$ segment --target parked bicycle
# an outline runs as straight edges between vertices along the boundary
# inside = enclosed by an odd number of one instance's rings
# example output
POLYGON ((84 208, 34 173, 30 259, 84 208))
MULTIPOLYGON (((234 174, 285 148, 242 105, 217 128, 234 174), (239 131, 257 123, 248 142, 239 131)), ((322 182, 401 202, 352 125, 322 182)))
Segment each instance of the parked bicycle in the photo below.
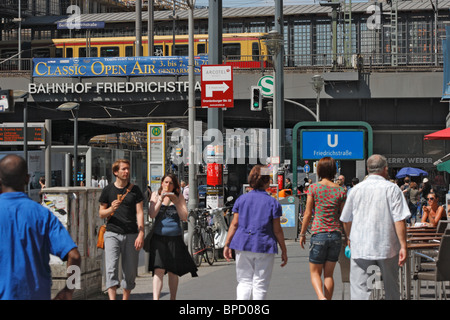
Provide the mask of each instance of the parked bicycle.
POLYGON ((191 210, 189 214, 195 218, 195 222, 194 229, 192 235, 190 239, 191 245, 191 254, 194 261, 198 268, 201 264, 203 259, 210 265, 213 265, 215 258, 215 245, 214 241, 215 237, 215 228, 212 222, 212 217, 208 209, 202 208, 195 208, 197 209, 191 210))
MULTIPOLYGON (((231 218, 232 212, 231 213, 232 206, 223 206, 225 207, 213 208, 198 208, 191 210, 189 214, 194 217, 194 228, 191 236, 189 240, 191 247, 191 254, 193 259, 197 266, 201 265, 203 258, 210 266, 215 262, 219 252, 224 246, 228 230, 229 222, 231 218)), ((233 199, 233 197, 228 197, 226 205, 230 203, 233 199)))
MULTIPOLYGON (((297 238, 298 239, 301 231, 304 219, 304 213, 306 209, 306 194, 302 194, 300 198, 299 209, 298 221, 297 238)), ((311 234, 311 228, 314 215, 314 209, 313 211, 313 215, 307 228, 306 231, 307 234, 311 234)))

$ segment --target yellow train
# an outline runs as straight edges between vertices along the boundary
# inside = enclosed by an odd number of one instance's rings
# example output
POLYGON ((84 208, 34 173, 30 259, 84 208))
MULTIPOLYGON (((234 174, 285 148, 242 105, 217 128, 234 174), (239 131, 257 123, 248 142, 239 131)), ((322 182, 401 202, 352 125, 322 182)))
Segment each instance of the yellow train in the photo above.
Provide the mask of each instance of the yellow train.
MULTIPOLYGON (((50 58, 54 57, 66 58, 87 57, 90 50, 89 57, 120 57, 135 56, 136 48, 135 41, 135 37, 102 37, 100 38, 76 38, 43 40, 39 40, 26 43, 22 48, 29 53, 21 55, 23 58, 28 57, 50 58)), ((268 63, 268 52, 267 47, 261 38, 265 33, 231 33, 229 34, 223 34, 223 52, 224 62, 231 63, 234 67, 249 68, 260 68, 262 62, 266 67, 268 63)), ((154 36, 154 56, 188 56, 188 35, 177 35, 175 38, 175 48, 173 45, 173 36, 154 36)), ((194 55, 199 56, 208 54, 208 34, 199 34, 194 36, 194 55)), ((16 53, 17 53, 17 42, 9 44, 4 43, 0 52, 0 58, 7 58, 16 53)), ((148 39, 146 36, 142 38, 142 48, 143 56, 148 56, 148 39)))

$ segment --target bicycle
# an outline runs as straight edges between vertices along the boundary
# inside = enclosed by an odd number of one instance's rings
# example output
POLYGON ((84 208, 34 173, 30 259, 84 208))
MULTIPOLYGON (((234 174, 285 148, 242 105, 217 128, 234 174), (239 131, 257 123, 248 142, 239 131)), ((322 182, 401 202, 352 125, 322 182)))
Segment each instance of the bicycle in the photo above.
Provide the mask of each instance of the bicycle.
POLYGON ((192 236, 190 240, 191 246, 191 255, 197 267, 201 265, 203 257, 209 265, 213 265, 215 258, 215 250, 216 248, 214 243, 215 235, 215 230, 214 226, 210 225, 211 217, 208 209, 202 209, 198 208, 190 211, 190 215, 194 216, 195 220, 195 224, 192 236))
MULTIPOLYGON (((304 213, 306 209, 306 197, 300 197, 299 211, 298 220, 297 238, 299 238, 299 237, 302 227, 304 219, 304 213)), ((311 230, 312 222, 314 214, 314 210, 309 224, 307 227, 306 232, 307 234, 311 234, 311 230)))

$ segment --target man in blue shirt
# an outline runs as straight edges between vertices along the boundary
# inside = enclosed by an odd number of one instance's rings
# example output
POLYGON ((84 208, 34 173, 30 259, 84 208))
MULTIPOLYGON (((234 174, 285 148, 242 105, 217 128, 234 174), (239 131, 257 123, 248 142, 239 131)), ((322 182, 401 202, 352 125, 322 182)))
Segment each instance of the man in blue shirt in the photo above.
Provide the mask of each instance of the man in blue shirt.
MULTIPOLYGON (((67 267, 80 265, 81 258, 76 245, 71 238, 68 232, 61 223, 49 210, 32 200, 23 191, 29 180, 26 161, 21 157, 14 155, 9 155, 0 160, 0 181, 1 185, 0 204, 0 233, 2 237, 0 244, 0 300, 49 300, 51 296, 52 275, 49 263, 50 258, 49 253, 67 261, 67 267)), ((74 289, 66 287, 56 295, 55 299, 71 299, 74 289)))

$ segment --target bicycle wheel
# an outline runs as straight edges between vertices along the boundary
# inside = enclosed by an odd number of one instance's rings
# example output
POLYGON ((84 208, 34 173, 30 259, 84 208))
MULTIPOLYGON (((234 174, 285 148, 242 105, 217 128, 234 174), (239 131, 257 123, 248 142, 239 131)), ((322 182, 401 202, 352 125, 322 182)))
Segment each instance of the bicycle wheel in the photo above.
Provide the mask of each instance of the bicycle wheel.
MULTIPOLYGON (((300 234, 304 220, 302 215, 299 216, 299 221, 298 234, 300 234)), ((310 221, 309 225, 307 227, 306 232, 307 234, 311 234, 311 228, 312 222, 310 221)))
POLYGON ((199 233, 198 230, 195 230, 192 235, 191 240, 191 251, 192 249, 191 255, 194 262, 197 267, 201 266, 203 253, 204 251, 203 242, 199 233))
POLYGON ((213 265, 213 264, 215 260, 215 250, 214 237, 214 233, 210 230, 206 230, 202 232, 202 234, 203 242, 205 246, 205 250, 204 254, 205 258, 209 265, 213 265))

